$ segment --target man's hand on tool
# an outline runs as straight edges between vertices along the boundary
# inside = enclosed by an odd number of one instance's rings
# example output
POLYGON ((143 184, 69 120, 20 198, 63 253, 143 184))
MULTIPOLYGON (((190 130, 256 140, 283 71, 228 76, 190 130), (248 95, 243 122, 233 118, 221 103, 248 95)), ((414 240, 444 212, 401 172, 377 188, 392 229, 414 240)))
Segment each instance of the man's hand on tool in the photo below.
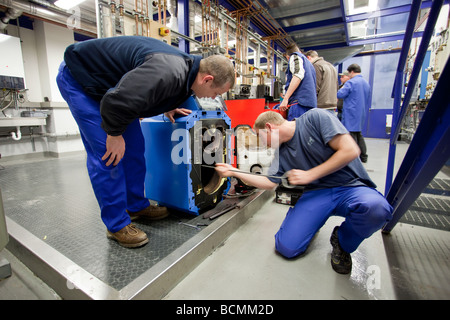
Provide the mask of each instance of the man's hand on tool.
POLYGON ((287 177, 290 185, 307 185, 309 184, 316 179, 307 171, 296 169, 291 169, 291 170, 287 172, 287 177))
POLYGON ((180 114, 184 116, 185 116, 189 115, 192 111, 188 109, 182 108, 176 108, 176 109, 169 111, 163 114, 173 123, 175 122, 174 115, 176 114, 180 114))
POLYGON ((107 135, 106 144, 106 153, 103 155, 102 160, 104 161, 109 158, 109 159, 106 164, 107 167, 113 163, 114 167, 118 164, 123 157, 125 152, 125 142, 122 136, 121 135, 117 136, 113 136, 107 135))

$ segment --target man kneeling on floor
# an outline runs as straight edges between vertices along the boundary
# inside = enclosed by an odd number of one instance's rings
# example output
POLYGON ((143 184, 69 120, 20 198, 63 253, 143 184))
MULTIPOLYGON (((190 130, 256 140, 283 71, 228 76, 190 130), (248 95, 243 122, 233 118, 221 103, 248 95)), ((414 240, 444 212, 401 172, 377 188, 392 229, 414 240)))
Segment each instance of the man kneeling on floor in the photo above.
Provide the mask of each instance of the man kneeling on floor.
MULTIPOLYGON (((278 161, 274 161, 269 171, 269 175, 281 176, 287 173, 289 184, 305 186, 304 193, 295 206, 290 208, 275 238, 276 250, 287 258, 293 258, 305 252, 313 237, 332 215, 344 216, 345 220, 341 225, 334 228, 330 240, 332 246, 331 261, 332 268, 337 272, 343 274, 350 273, 352 266, 351 253, 355 251, 362 241, 384 226, 392 217, 392 208, 381 194, 376 190, 376 186, 366 172, 359 158, 359 148, 348 132, 338 119, 322 109, 312 109, 294 121, 287 121, 278 113, 270 111, 261 114, 255 121, 254 128, 261 140, 273 148, 279 148, 278 161)), ((226 177, 233 176, 242 180, 246 183, 261 189, 273 189, 280 183, 279 179, 236 172, 234 168, 227 164, 216 164, 216 169, 221 176, 226 177)))

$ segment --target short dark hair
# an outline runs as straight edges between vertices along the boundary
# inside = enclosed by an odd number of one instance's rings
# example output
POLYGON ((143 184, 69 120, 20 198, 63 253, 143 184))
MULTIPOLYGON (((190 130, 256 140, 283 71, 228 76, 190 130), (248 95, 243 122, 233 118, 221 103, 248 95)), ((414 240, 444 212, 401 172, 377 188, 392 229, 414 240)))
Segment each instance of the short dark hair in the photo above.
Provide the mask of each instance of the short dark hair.
POLYGON ((350 72, 361 73, 361 69, 359 65, 357 64, 352 64, 347 67, 347 71, 350 73, 350 72))
POLYGON ((289 55, 293 54, 295 52, 300 51, 299 47, 298 46, 295 42, 293 42, 289 44, 286 49, 286 54, 289 55))

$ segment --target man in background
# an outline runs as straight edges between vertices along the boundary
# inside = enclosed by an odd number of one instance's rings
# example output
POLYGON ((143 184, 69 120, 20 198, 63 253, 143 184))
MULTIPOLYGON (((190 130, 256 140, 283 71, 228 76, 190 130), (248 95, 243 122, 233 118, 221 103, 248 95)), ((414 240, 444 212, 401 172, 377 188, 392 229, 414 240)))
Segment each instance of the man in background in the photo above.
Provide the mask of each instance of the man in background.
MULTIPOLYGON (((350 79, 349 75, 347 71, 342 72, 344 73, 339 73, 340 81, 339 89, 341 89, 345 83, 346 81, 350 79)), ((337 104, 337 116, 340 121, 342 121, 342 115, 343 103, 343 99, 338 99, 337 104)))
POLYGON ((288 110, 288 114, 287 118, 289 121, 297 118, 309 110, 317 107, 316 84, 316 77, 314 68, 307 58, 301 53, 299 48, 294 42, 286 48, 286 56, 289 62, 286 74, 285 96, 279 107, 282 112, 288 110))
POLYGON ((318 53, 314 50, 310 50, 305 53, 305 55, 312 64, 315 70, 316 76, 317 107, 323 109, 329 110, 331 113, 335 114, 335 110, 337 106, 337 93, 339 84, 338 83, 338 77, 336 69, 332 64, 323 59, 323 57, 319 57, 318 53))
POLYGON ((347 69, 350 78, 338 92, 336 97, 344 100, 342 118, 342 122, 351 135, 355 140, 361 151, 360 158, 362 162, 366 163, 368 158, 366 145, 363 137, 361 133, 370 105, 370 96, 371 90, 367 81, 362 77, 360 65, 355 64, 351 64, 347 69))

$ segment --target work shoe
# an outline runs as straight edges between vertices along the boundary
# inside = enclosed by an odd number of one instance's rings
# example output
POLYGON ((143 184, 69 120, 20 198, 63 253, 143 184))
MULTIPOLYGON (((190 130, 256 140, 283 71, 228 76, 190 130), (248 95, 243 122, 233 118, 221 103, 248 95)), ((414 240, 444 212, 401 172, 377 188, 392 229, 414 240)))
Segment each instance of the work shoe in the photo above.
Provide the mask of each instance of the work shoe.
POLYGON ((330 240, 330 242, 333 248, 331 255, 331 264, 334 271, 341 274, 347 274, 351 272, 352 266, 352 262, 351 255, 342 249, 339 243, 338 236, 337 232, 339 227, 337 225, 333 231, 330 240))
POLYGON ((146 233, 141 230, 137 228, 133 224, 129 224, 117 232, 113 233, 107 230, 107 238, 115 240, 122 246, 128 248, 134 248, 139 247, 145 245, 149 241, 146 233))
POLYGON ((164 207, 156 205, 151 205, 146 208, 140 211, 136 212, 131 212, 127 210, 128 215, 129 214, 132 221, 138 218, 143 218, 151 220, 159 220, 164 218, 168 216, 170 214, 169 213, 166 207, 164 207))

